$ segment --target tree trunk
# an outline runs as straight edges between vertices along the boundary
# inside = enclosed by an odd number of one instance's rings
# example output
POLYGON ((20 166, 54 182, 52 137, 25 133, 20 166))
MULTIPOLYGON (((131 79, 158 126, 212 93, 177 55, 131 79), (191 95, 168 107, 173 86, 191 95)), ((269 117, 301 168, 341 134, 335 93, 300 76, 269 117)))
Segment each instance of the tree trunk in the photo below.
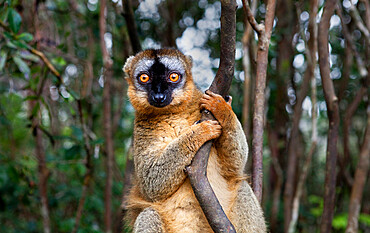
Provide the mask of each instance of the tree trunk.
POLYGON ((263 147, 263 136, 264 122, 265 100, 266 75, 267 71, 268 55, 269 44, 272 30, 275 12, 275 8, 276 4, 275 0, 269 0, 267 4, 266 10, 266 15, 264 28, 263 32, 259 34, 257 57, 256 80, 255 95, 253 122, 252 156, 253 162, 252 183, 253 189, 260 204, 262 200, 263 167, 263 155, 262 151, 263 147))
POLYGON ((100 3, 99 26, 100 44, 102 52, 103 63, 104 69, 103 75, 104 79, 103 100, 103 122, 105 143, 106 161, 106 175, 105 198, 105 212, 104 216, 105 230, 108 233, 112 233, 112 211, 111 209, 112 197, 113 169, 114 149, 112 133, 111 110, 111 80, 112 72, 111 68, 113 63, 109 55, 104 38, 104 34, 106 33, 106 22, 105 18, 106 6, 106 0, 101 0, 100 3))
POLYGON ((354 233, 358 232, 358 219, 361 207, 362 198, 364 187, 365 186, 369 168, 370 152, 370 106, 368 103, 367 116, 367 127, 365 133, 363 142, 359 157, 354 179, 350 200, 348 218, 348 224, 346 228, 346 233, 354 233))
POLYGON ((330 77, 329 55, 328 40, 328 34, 331 16, 333 15, 337 1, 333 0, 327 0, 322 15, 318 30, 318 44, 319 62, 321 77, 327 109, 329 121, 329 129, 327 143, 326 171, 325 178, 324 208, 321 222, 320 231, 323 233, 330 233, 331 229, 335 206, 336 169, 338 132, 339 122, 339 114, 338 99, 335 94, 333 82, 330 77))

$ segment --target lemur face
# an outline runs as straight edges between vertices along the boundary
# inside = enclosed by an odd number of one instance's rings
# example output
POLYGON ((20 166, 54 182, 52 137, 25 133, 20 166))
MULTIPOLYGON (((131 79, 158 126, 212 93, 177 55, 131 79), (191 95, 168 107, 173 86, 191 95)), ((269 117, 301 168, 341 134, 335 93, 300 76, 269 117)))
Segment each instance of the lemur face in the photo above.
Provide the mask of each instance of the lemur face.
POLYGON ((171 49, 162 49, 158 50, 147 50, 140 53, 134 57, 130 57, 124 66, 124 70, 129 76, 129 84, 135 86, 136 97, 145 97, 150 105, 158 108, 162 108, 171 104, 176 96, 177 93, 182 91, 186 83, 187 79, 191 79, 191 72, 186 70, 189 69, 189 61, 191 66, 191 60, 177 50, 171 49))

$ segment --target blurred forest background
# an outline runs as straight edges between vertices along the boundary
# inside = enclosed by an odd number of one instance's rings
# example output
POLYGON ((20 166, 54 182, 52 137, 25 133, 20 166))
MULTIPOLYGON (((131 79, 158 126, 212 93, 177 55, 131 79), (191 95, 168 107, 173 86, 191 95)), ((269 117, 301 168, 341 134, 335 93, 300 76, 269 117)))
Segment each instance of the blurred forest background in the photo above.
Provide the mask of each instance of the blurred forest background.
MULTIPOLYGON (((126 95, 127 86, 122 69, 126 58, 143 48, 176 47, 194 58, 194 76, 200 88, 206 89, 214 77, 219 64, 220 1, 210 0, 189 1, 159 0, 106 0, 0 0, 0 232, 123 232, 121 203, 128 186, 127 181, 132 165, 130 154, 134 113, 126 95)), ((334 145, 337 151, 334 169, 326 167, 326 155, 330 113, 326 104, 317 56, 317 29, 323 13, 325 1, 289 0, 277 0, 269 52, 267 78, 263 157, 263 170, 264 176, 262 204, 271 233, 272 232, 294 232, 319 232, 324 209, 325 177, 334 177, 335 197, 332 208, 334 216, 331 223, 333 232, 363 232, 370 232, 370 191, 368 181, 370 130, 369 90, 370 54, 370 3, 366 0, 350 0, 338 1, 329 26, 330 77, 335 90, 339 125, 332 131, 338 138, 334 145), (347 226, 348 219, 353 219, 355 227, 347 226)), ((234 110, 243 124, 248 141, 252 141, 252 125, 257 43, 258 38, 249 25, 242 7, 242 2, 238 0, 237 20, 235 77, 231 89, 234 110)), ((253 0, 250 4, 258 23, 264 20, 266 9, 265 2, 253 0)))

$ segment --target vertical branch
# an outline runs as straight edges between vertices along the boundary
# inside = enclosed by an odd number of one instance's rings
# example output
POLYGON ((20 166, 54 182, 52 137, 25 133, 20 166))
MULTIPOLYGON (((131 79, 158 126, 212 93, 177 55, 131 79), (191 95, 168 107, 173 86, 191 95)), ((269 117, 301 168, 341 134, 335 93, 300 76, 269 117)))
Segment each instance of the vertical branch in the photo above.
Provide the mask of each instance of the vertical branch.
POLYGON ((105 18, 106 8, 106 0, 102 0, 100 3, 99 24, 99 28, 100 44, 102 52, 103 64, 104 87, 103 92, 103 122, 105 143, 106 159, 106 175, 105 198, 105 215, 104 213, 105 231, 108 233, 112 232, 111 224, 112 215, 111 217, 112 210, 111 212, 113 172, 114 148, 112 134, 111 109, 111 89, 111 79, 112 73, 111 69, 113 63, 109 55, 106 44, 104 39, 104 35, 106 32, 106 22, 105 18))
POLYGON ((276 0, 268 0, 267 5, 265 23, 264 25, 258 24, 254 18, 251 10, 245 0, 243 0, 243 6, 248 18, 248 20, 253 28, 259 35, 257 56, 256 79, 255 96, 253 122, 253 130, 252 153, 253 165, 252 180, 253 190, 260 203, 262 200, 262 189, 263 175, 262 171, 263 167, 263 156, 262 152, 263 146, 263 133, 264 123, 265 97, 266 77, 268 58, 268 51, 275 12, 276 0))
MULTIPOLYGON (((251 88, 251 63, 250 50, 249 45, 253 38, 252 35, 253 30, 251 26, 249 25, 247 20, 245 16, 245 29, 242 40, 243 48, 243 59, 244 81, 244 85, 243 102, 242 119, 243 129, 247 139, 249 139, 250 121, 250 114, 251 88)), ((252 14, 254 15, 256 11, 257 5, 258 0, 254 0, 252 3, 252 14)))
MULTIPOLYGON (((40 126, 41 122, 39 114, 39 110, 37 110, 35 115, 31 116, 32 124, 33 134, 36 144, 35 152, 38 162, 38 173, 39 181, 38 186, 40 194, 41 204, 41 211, 43 226, 43 233, 51 233, 50 218, 47 191, 47 184, 49 176, 49 171, 46 165, 45 153, 45 149, 43 144, 42 131, 39 126, 40 126)), ((35 4, 34 10, 35 14, 34 21, 35 35, 40 35, 44 32, 39 29, 40 22, 38 12, 38 6, 35 4)), ((53 72, 53 70, 56 71, 53 66, 47 64, 51 64, 43 54, 37 50, 30 47, 31 52, 42 58, 46 66, 54 73, 59 74, 58 72, 53 72), (34 52, 37 51, 37 53, 34 52), (49 68, 52 67, 52 69, 49 68)), ((34 108, 40 108, 40 104, 36 101, 30 100, 29 105, 31 111, 34 111, 34 108)), ((42 93, 42 86, 38 94, 41 95, 42 93)), ((30 92, 29 95, 34 95, 35 93, 30 92)))
POLYGON ((266 132, 268 132, 268 144, 270 148, 271 154, 271 161, 274 173, 276 177, 273 191, 272 196, 272 204, 270 218, 270 228, 271 232, 277 232, 278 222, 279 209, 280 203, 281 190, 283 183, 283 171, 280 165, 278 158, 279 154, 278 141, 278 137, 277 132, 270 129, 266 132))
POLYGON ((349 140, 350 131, 351 125, 351 121, 354 114, 362 100, 362 99, 368 91, 368 87, 364 86, 363 86, 357 91, 356 95, 353 100, 348 106, 345 113, 343 120, 343 143, 344 155, 344 159, 343 163, 345 164, 349 162, 351 157, 350 155, 349 140))
POLYGON ((142 50, 138 34, 137 29, 136 23, 134 17, 134 13, 132 7, 131 0, 122 0, 122 4, 124 8, 124 12, 121 14, 124 16, 126 23, 130 40, 132 47, 134 53, 137 53, 142 50))
POLYGON ((50 225, 50 220, 48 203, 47 190, 47 183, 49 175, 49 171, 47 168, 45 158, 45 151, 44 146, 42 140, 42 132, 40 128, 39 127, 39 119, 36 115, 33 122, 37 125, 34 125, 34 136, 36 143, 36 154, 38 162, 38 168, 39 184, 38 184, 41 200, 41 211, 43 223, 44 233, 49 233, 51 232, 50 225))
MULTIPOLYGON (((297 169, 296 169, 298 161, 296 150, 297 139, 299 135, 299 125, 302 113, 302 105, 304 100, 308 93, 310 80, 314 79, 314 73, 316 62, 316 54, 317 48, 316 44, 317 36, 317 25, 315 21, 318 9, 318 0, 313 0, 311 3, 311 8, 309 22, 309 32, 311 36, 308 42, 306 53, 307 59, 307 69, 304 75, 300 91, 297 95, 296 103, 294 107, 293 120, 288 146, 287 178, 284 193, 284 227, 285 231, 293 231, 296 223, 291 223, 291 217, 297 218, 300 195, 301 190, 295 189, 296 177, 297 169)), ((313 153, 315 149, 316 143, 312 142, 312 146, 306 160, 306 163, 304 167, 308 167, 313 153)), ((306 175, 301 173, 300 180, 302 187, 306 175)), ((306 41, 303 30, 301 29, 303 39, 306 41)), ((300 14, 298 5, 297 5, 298 19, 300 14)))
MULTIPOLYGON (((206 174, 209 155, 212 144, 212 141, 208 141, 196 153, 190 166, 186 167, 189 179, 195 195, 212 229, 216 232, 235 232, 235 228, 229 220, 223 210, 209 182, 206 174)), ((220 31, 221 40, 220 49, 221 47, 220 61, 220 65, 216 76, 211 85, 210 89, 211 91, 224 96, 228 93, 231 83, 233 77, 235 60, 235 45, 236 23, 236 1, 232 0, 221 0, 221 33, 220 31)), ((213 117, 208 111, 204 111, 202 115, 202 120, 209 119, 213 117)))
POLYGON ((90 144, 90 140, 88 134, 87 126, 83 117, 83 113, 81 100, 77 100, 79 117, 82 128, 84 141, 84 146, 86 154, 86 159, 85 164, 86 168, 86 172, 84 177, 82 190, 81 195, 77 209, 76 213, 74 229, 73 229, 72 233, 74 233, 78 230, 83 209, 86 198, 87 193, 92 176, 93 172, 92 161, 91 162, 93 152, 90 144))
POLYGON ((348 220, 348 224, 345 232, 348 233, 358 232, 358 220, 359 214, 361 207, 361 203, 363 192, 364 187, 366 183, 366 180, 369 169, 370 151, 370 106, 368 103, 367 112, 367 125, 362 146, 359 157, 354 179, 353 187, 352 188, 349 207, 348 220))
POLYGON ((328 34, 331 16, 333 15, 336 3, 336 0, 327 0, 325 4, 322 17, 318 29, 318 42, 319 64, 325 100, 327 107, 329 122, 329 129, 327 143, 327 151, 326 166, 325 183, 324 206, 320 229, 323 232, 327 233, 331 232, 331 225, 334 213, 335 203, 336 170, 337 150, 339 120, 339 114, 338 99, 335 93, 333 82, 330 77, 329 55, 328 40, 328 34))
POLYGON ((314 72, 316 64, 317 40, 317 30, 316 17, 318 9, 318 0, 312 0, 311 3, 311 12, 309 22, 308 30, 311 36, 308 42, 308 64, 306 73, 304 78, 308 77, 311 81, 312 118, 312 129, 311 146, 308 154, 299 177, 296 190, 294 196, 292 204, 292 212, 290 218, 291 218, 288 229, 288 233, 294 233, 298 219, 299 211, 300 199, 302 195, 304 186, 307 176, 312 157, 315 151, 317 143, 317 105, 316 107, 317 99, 317 95, 316 82, 314 72))

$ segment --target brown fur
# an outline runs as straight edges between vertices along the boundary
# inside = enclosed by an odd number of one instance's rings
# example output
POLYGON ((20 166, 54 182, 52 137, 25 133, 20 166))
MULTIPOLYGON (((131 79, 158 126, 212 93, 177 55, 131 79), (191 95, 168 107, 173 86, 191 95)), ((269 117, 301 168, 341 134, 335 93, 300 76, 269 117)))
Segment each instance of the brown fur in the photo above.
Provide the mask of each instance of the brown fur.
POLYGON ((152 58, 155 53, 151 50, 144 51, 129 59, 123 70, 128 74, 129 87, 128 92, 130 100, 136 111, 134 134, 135 183, 126 204, 129 211, 127 218, 131 226, 135 226, 134 232, 212 232, 210 227, 195 197, 184 169, 188 165, 202 144, 211 139, 216 139, 211 150, 207 171, 208 178, 226 214, 239 232, 267 232, 262 211, 253 193, 244 178, 243 172, 248 150, 244 134, 240 124, 230 105, 220 96, 208 91, 204 95, 195 87, 191 74, 191 59, 185 56, 177 50, 169 49, 156 51, 156 56, 169 56, 181 60, 186 70, 186 82, 182 89, 173 93, 173 99, 170 105, 162 108, 156 108, 150 105, 146 99, 145 93, 139 93, 132 76, 135 64, 144 58, 152 58), (217 121, 205 121, 198 124, 193 124, 201 118, 200 108, 204 108, 212 112, 217 121), (154 224, 158 229, 141 230, 146 227, 151 229, 154 224), (161 222, 162 226, 156 226, 156 222, 161 222))

